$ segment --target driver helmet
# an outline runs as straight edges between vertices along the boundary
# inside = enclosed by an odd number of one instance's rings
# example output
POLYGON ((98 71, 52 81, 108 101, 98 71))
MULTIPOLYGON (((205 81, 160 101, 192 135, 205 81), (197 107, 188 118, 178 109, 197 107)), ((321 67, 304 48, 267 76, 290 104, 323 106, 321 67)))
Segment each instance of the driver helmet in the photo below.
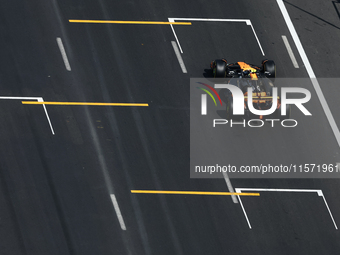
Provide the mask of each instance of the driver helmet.
POLYGON ((250 73, 250 70, 244 70, 243 73, 244 76, 248 77, 250 73))

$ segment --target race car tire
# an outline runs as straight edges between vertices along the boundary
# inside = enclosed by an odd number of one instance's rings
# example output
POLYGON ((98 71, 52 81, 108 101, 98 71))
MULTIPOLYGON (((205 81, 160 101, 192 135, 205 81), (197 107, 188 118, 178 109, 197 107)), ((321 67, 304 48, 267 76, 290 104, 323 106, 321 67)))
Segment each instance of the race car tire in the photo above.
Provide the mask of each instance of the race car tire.
POLYGON ((227 120, 231 120, 233 117, 233 97, 230 95, 227 96, 226 105, 226 110, 227 120))
POLYGON ((213 73, 215 78, 222 78, 226 77, 226 63, 222 60, 218 59, 220 60, 215 60, 215 64, 213 69, 213 73))
POLYGON ((262 64, 262 68, 264 73, 266 77, 271 78, 275 78, 276 76, 276 69, 275 62, 271 60, 264 60, 262 64))

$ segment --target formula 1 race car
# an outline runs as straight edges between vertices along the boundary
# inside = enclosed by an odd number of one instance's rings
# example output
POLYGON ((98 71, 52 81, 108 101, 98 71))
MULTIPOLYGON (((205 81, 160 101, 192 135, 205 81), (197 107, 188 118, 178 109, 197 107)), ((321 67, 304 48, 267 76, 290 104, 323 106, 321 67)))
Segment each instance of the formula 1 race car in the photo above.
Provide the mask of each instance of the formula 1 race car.
POLYGON ((218 59, 211 62, 210 66, 213 72, 213 76, 216 78, 232 77, 237 78, 275 78, 276 74, 276 67, 274 61, 270 60, 263 60, 260 67, 252 64, 244 63, 246 62, 227 63, 226 59, 218 59))
MULTIPOLYGON (((244 104, 245 112, 244 119, 248 120, 255 115, 249 110, 248 103, 248 88, 251 88, 252 94, 252 103, 254 108, 258 110, 267 110, 271 108, 274 100, 277 100, 277 109, 269 117, 282 120, 290 117, 290 108, 287 104, 285 115, 281 115, 281 101, 279 97, 273 99, 273 86, 274 88, 273 80, 276 75, 276 67, 274 61, 270 60, 263 60, 261 66, 245 63, 246 62, 229 63, 229 65, 225 59, 219 59, 211 62, 211 68, 215 78, 229 78, 231 79, 227 82, 240 88, 244 95, 244 104)), ((226 103, 227 119, 232 119, 238 116, 233 116, 233 94, 228 90, 225 95, 226 103)), ((258 119, 264 119, 261 114, 258 119)))

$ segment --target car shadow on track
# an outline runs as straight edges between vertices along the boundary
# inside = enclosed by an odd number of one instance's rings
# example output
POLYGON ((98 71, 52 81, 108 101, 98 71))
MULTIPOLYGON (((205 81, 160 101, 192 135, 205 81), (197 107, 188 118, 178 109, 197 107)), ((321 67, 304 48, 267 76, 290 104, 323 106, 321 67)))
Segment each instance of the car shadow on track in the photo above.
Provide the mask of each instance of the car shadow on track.
POLYGON ((208 78, 213 78, 213 74, 212 69, 204 69, 203 77, 208 78))

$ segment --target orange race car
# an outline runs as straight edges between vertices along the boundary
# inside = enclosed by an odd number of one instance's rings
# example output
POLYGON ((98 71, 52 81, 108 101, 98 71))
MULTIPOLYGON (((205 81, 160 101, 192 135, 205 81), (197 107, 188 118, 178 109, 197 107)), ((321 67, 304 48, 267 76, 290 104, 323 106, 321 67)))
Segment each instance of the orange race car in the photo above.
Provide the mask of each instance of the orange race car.
MULTIPOLYGON (((252 119, 253 115, 248 108, 248 88, 251 88, 252 92, 252 102, 255 109, 260 110, 266 110, 272 107, 273 100, 277 100, 277 108, 273 114, 269 117, 282 120, 290 118, 290 109, 289 104, 286 109, 286 115, 281 115, 281 102, 279 97, 273 98, 272 94, 274 85, 273 81, 276 75, 276 67, 274 61, 270 60, 263 60, 261 65, 259 66, 243 62, 229 63, 224 59, 219 59, 211 62, 211 67, 214 78, 231 78, 227 83, 237 86, 243 91, 244 95, 245 119, 252 119)), ((226 107, 227 113, 227 119, 231 119, 238 116, 233 116, 233 97, 228 89, 225 96, 227 105, 226 107)), ((263 120, 264 116, 256 116, 263 120)))
POLYGON ((213 72, 213 76, 216 78, 232 77, 237 78, 275 78, 276 74, 276 67, 274 61, 270 60, 263 60, 260 67, 252 64, 250 64, 243 62, 230 63, 228 64, 226 59, 218 59, 211 62, 210 66, 213 72))

